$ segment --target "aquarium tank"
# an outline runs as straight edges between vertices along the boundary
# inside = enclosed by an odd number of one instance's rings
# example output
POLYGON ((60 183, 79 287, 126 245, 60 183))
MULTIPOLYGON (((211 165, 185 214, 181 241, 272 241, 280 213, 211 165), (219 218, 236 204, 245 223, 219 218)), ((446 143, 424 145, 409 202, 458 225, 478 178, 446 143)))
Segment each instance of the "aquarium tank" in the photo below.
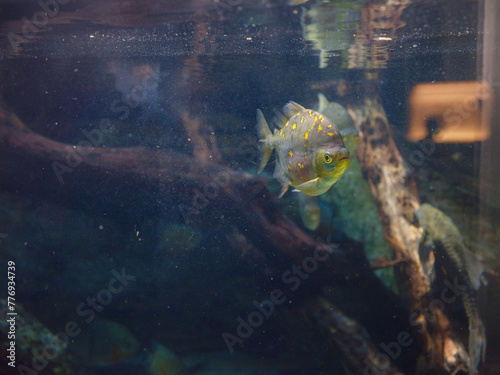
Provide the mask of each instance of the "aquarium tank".
POLYGON ((264 375, 500 374, 500 177, 496 156, 500 146, 500 1, 487 0, 0 0, 0 374, 45 375, 264 375))

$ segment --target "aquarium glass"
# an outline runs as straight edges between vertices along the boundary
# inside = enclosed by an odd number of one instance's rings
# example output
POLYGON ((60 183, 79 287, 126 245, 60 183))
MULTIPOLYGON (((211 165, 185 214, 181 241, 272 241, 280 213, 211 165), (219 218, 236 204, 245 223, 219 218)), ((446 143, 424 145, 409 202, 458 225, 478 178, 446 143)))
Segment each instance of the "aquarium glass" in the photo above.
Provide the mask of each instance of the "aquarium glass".
POLYGON ((500 371, 500 329, 497 323, 500 306, 500 181, 497 158, 500 147, 499 106, 500 2, 491 0, 0 0, 0 374, 148 374, 152 375, 265 374, 494 374, 500 371))

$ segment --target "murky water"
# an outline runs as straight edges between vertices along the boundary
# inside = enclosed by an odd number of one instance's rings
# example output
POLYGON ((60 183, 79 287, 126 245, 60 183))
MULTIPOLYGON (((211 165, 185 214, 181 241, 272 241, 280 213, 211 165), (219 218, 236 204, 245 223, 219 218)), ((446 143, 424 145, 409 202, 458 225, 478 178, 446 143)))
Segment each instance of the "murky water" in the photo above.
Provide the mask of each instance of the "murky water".
MULTIPOLYGON (((303 374, 456 372, 491 374, 498 368, 500 331, 494 326, 498 306, 499 196, 494 154, 498 141, 498 24, 498 4, 488 1, 241 1, 54 1, 0 3, 0 249, 5 285, 1 290, 2 368, 18 372, 112 374, 303 374), (292 141, 283 170, 276 167, 276 155, 261 174, 256 174, 265 142, 258 142, 256 110, 260 109, 272 130, 289 123, 281 108, 290 100, 334 123, 350 153, 350 167, 326 193, 312 198, 293 190, 299 186, 291 178, 289 191, 280 199, 280 178, 310 168, 317 172, 317 149, 307 144, 305 156, 294 165, 298 144, 310 142, 308 134, 292 141)), ((308 131, 323 131, 314 123, 308 131)))

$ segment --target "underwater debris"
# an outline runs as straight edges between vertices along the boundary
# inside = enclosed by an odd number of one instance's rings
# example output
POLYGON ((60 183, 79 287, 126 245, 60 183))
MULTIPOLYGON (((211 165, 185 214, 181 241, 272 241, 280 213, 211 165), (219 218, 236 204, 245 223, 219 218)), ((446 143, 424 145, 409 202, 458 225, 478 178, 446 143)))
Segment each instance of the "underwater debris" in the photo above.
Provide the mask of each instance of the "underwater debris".
POLYGON ((171 223, 158 225, 158 236, 160 240, 155 253, 159 255, 162 254, 171 254, 189 255, 192 251, 197 249, 202 242, 203 238, 202 232, 196 228, 185 224, 171 223))
MULTIPOLYGON (((469 328, 469 340, 468 351, 470 359, 467 366, 471 375, 475 373, 481 359, 485 362, 486 342, 485 330, 477 308, 477 291, 482 283, 486 283, 483 275, 484 266, 481 262, 465 245, 464 240, 457 228, 446 214, 429 204, 424 203, 416 213, 419 223, 423 229, 423 235, 422 239, 423 249, 429 251, 432 247, 434 254, 434 262, 440 266, 446 268, 448 275, 455 275, 467 288, 460 295, 467 316, 469 328)), ((435 265, 428 265, 428 273, 432 272, 435 265)), ((424 259, 429 257, 424 255, 424 259)))
POLYGON ((279 130, 276 128, 273 135, 261 111, 257 110, 258 129, 260 140, 263 144, 262 149, 262 158, 258 173, 262 171, 267 163, 274 149, 276 149, 276 164, 274 176, 280 183, 282 188, 279 197, 282 197, 290 185, 307 195, 316 196, 324 193, 343 175, 350 163, 350 155, 335 124, 327 118, 316 111, 308 110, 296 103, 291 101, 283 107, 284 116, 278 120, 279 130))

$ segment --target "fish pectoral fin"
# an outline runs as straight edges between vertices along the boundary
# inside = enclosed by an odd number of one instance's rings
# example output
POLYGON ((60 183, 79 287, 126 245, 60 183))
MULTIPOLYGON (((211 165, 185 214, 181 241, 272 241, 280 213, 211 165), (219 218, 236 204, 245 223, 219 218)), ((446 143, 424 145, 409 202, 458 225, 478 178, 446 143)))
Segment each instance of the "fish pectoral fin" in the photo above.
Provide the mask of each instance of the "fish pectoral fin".
POLYGON ((281 198, 286 192, 288 190, 289 184, 285 183, 282 183, 281 186, 281 190, 279 195, 278 198, 281 198))
POLYGON ((314 179, 313 179, 299 185, 295 186, 296 190, 298 190, 306 194, 309 194, 306 192, 313 190, 315 190, 318 185, 320 178, 318 177, 314 179))

